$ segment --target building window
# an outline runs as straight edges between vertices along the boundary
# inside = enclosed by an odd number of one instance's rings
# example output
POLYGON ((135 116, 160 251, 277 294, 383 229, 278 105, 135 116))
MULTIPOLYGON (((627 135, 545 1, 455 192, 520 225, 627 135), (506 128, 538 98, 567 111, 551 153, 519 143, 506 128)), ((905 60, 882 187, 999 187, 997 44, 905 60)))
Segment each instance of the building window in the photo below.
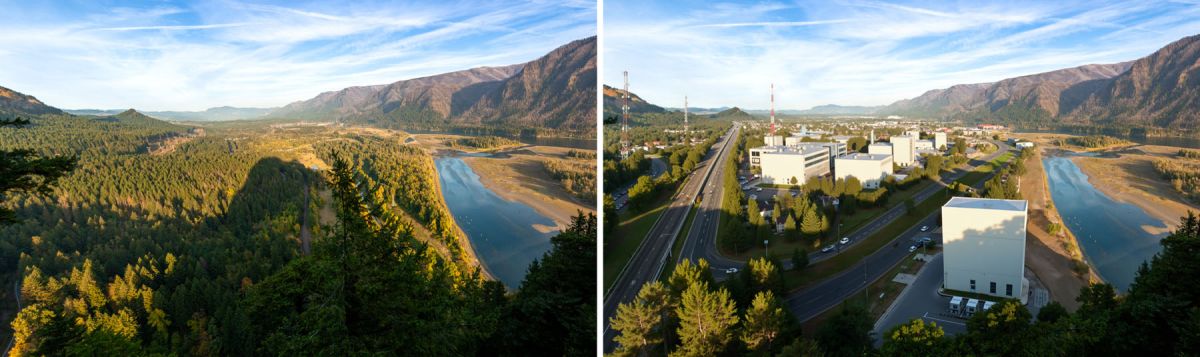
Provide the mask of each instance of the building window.
POLYGON ((996 294, 996 283, 994 282, 990 282, 990 294, 996 294))
POLYGON ((970 288, 973 292, 976 288, 976 281, 972 279, 971 281, 970 279, 970 288))
POLYGON ((1006 284, 1006 295, 1009 296, 1013 296, 1013 288, 1012 284, 1006 284))

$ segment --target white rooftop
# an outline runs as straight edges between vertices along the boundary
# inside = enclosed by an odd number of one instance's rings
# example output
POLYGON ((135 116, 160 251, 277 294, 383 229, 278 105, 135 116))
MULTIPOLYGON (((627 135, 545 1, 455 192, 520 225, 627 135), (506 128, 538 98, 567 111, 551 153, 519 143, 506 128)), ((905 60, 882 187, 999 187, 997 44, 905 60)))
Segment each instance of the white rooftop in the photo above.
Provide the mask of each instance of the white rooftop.
POLYGON ((805 155, 828 151, 827 147, 816 145, 804 145, 795 147, 781 146, 766 146, 755 148, 753 149, 761 150, 763 155, 771 154, 786 155, 805 155))
POLYGON ((892 146, 892 144, 888 142, 877 142, 875 143, 869 145, 871 146, 892 146))
POLYGON ((892 155, 878 154, 855 153, 851 153, 836 158, 839 160, 853 160, 876 161, 881 161, 886 159, 892 155))
POLYGON ((1024 212, 1027 211, 1027 201, 1023 200, 1009 200, 982 198, 954 197, 943 206, 947 207, 980 209, 1018 211, 1024 212))

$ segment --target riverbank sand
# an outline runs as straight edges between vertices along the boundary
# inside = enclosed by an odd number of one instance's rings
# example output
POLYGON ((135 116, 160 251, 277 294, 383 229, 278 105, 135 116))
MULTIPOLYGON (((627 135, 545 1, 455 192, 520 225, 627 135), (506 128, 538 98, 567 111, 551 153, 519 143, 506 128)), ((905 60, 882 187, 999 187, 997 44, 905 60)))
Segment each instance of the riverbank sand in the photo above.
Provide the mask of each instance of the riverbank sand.
POLYGON ((526 204, 555 222, 556 227, 538 225, 533 228, 543 232, 563 230, 570 224, 571 218, 581 211, 586 214, 595 213, 594 202, 585 202, 567 192, 559 181, 550 176, 542 166, 542 160, 553 158, 563 158, 570 149, 554 147, 534 146, 527 146, 519 149, 506 151, 497 157, 461 157, 480 177, 481 183, 504 199, 526 204))

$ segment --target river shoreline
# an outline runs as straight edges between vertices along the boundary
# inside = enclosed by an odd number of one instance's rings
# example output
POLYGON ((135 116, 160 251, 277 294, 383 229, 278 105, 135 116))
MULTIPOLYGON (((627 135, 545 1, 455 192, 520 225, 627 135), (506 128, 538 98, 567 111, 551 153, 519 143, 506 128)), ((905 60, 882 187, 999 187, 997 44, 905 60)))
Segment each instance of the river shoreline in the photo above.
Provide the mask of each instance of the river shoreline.
POLYGON ((1050 292, 1051 298, 1070 310, 1075 311, 1080 305, 1076 300, 1081 289, 1091 283, 1102 282, 1094 267, 1084 258, 1076 237, 1064 224, 1050 194, 1048 178, 1042 162, 1044 150, 1039 146, 1037 154, 1026 162, 1026 173, 1022 177, 1020 190, 1030 206, 1027 228, 1026 264, 1044 284, 1050 292), (1080 276, 1072 267, 1078 259, 1088 266, 1088 274, 1080 276), (1061 234, 1051 234, 1047 229, 1052 222, 1062 225, 1061 234))

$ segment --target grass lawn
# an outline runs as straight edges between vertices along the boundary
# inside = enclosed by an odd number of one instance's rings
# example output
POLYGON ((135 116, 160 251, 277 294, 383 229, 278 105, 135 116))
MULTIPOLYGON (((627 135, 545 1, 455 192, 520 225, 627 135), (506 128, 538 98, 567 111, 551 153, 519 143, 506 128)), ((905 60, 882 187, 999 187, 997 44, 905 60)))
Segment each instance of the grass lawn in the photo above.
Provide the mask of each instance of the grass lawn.
POLYGON ((663 192, 654 200, 655 204, 650 208, 640 211, 628 210, 619 214, 620 222, 613 235, 605 235, 603 271, 605 292, 609 289, 616 277, 628 262, 658 218, 669 204, 672 196, 682 187, 681 183, 675 190, 663 192))

